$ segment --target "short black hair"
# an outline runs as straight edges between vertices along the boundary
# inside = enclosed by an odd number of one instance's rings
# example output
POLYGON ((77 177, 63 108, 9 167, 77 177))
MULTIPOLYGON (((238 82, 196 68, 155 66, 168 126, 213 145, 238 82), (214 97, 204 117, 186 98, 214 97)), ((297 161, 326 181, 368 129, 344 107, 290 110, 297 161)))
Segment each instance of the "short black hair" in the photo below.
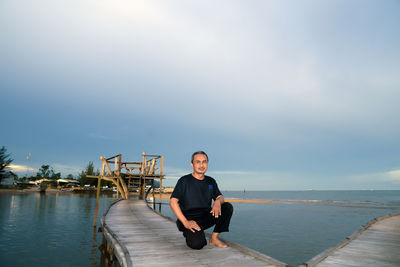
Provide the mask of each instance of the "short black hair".
POLYGON ((201 154, 206 156, 207 158, 207 162, 208 160, 208 155, 203 151, 197 151, 193 153, 191 159, 191 163, 193 163, 195 155, 201 154))

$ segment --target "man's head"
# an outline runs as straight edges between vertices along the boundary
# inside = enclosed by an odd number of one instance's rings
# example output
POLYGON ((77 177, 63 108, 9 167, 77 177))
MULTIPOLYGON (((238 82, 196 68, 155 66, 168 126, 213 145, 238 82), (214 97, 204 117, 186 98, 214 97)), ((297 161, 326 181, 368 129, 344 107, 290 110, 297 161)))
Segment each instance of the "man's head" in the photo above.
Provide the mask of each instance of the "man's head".
POLYGON ((208 155, 203 151, 197 151, 193 153, 191 158, 191 162, 192 164, 196 155, 205 155, 205 156, 207 159, 208 162, 208 155))
POLYGON ((193 167, 194 174, 200 175, 204 175, 206 172, 208 168, 208 157, 206 153, 202 151, 198 151, 193 153, 191 163, 192 169, 193 167))

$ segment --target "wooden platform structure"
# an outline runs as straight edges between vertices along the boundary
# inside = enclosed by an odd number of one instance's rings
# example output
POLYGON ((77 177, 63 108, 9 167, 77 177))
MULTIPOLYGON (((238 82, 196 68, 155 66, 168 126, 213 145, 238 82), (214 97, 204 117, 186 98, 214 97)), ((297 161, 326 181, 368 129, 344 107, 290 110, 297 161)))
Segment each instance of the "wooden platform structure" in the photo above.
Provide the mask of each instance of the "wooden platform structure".
MULTIPOLYGON (((159 179, 160 188, 162 188, 162 180, 164 179, 163 168, 163 163, 164 157, 161 155, 150 155, 143 152, 142 155, 142 161, 122 161, 122 155, 120 154, 107 158, 101 156, 100 159, 102 162, 101 172, 99 176, 86 176, 89 178, 94 178, 98 179, 96 204, 95 211, 94 222, 93 226, 96 227, 97 222, 98 206, 102 180, 109 181, 115 185, 117 189, 117 199, 119 199, 119 193, 123 199, 129 199, 129 192, 134 189, 139 191, 139 198, 144 200, 152 188, 154 195, 155 184, 155 180, 159 179), (150 186, 146 193, 146 188, 149 184, 150 186), (110 168, 109 164, 115 168, 110 168)), ((159 192, 161 198, 162 191, 161 189, 159 192)))
POLYGON ((122 161, 122 155, 120 154, 108 158, 100 157, 102 164, 101 172, 99 176, 87 176, 93 178, 97 178, 101 180, 111 181, 117 188, 117 192, 120 193, 123 199, 129 199, 129 191, 132 187, 130 186, 136 186, 139 190, 141 198, 145 198, 145 188, 149 183, 154 188, 154 180, 159 179, 161 189, 162 185, 162 180, 164 179, 163 170, 163 161, 164 157, 161 155, 150 155, 143 152, 142 155, 142 161, 122 161), (110 168, 109 164, 114 167, 114 169, 110 168))
POLYGON ((228 241, 224 240, 229 244, 229 248, 222 248, 207 246, 200 250, 194 250, 187 247, 183 235, 178 230, 174 221, 157 213, 148 207, 145 201, 141 200, 120 200, 112 205, 102 218, 103 241, 102 250, 103 255, 108 254, 108 257, 102 257, 102 266, 135 266, 139 267, 144 266, 148 267, 157 266, 172 266, 176 267, 185 266, 244 266, 248 267, 257 266, 288 266, 288 265, 263 254, 228 241))
POLYGON ((375 219, 362 228, 337 246, 333 248, 323 252, 304 264, 303 266, 316 266, 320 267, 345 266, 353 266, 396 267, 400 266, 400 214, 394 214, 375 219))

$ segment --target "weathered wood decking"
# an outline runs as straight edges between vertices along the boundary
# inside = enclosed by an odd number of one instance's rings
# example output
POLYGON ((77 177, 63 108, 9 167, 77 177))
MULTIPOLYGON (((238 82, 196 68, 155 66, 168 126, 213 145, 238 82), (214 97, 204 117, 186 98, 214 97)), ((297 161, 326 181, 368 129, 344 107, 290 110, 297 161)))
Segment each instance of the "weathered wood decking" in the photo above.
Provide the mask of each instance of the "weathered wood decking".
POLYGON ((114 249, 114 254, 118 259, 121 266, 191 266, 244 266, 248 267, 255 266, 286 266, 286 264, 258 252, 241 246, 231 242, 227 242, 230 246, 226 249, 207 246, 200 250, 193 250, 187 247, 181 232, 178 231, 175 223, 167 218, 160 215, 151 210, 144 201, 136 200, 122 200, 112 205, 103 217, 102 222, 102 228, 104 233, 104 237, 109 245, 114 249))
POLYGON ((336 247, 328 250, 318 255, 309 261, 305 263, 305 266, 329 267, 334 266, 363 266, 396 267, 400 266, 400 214, 395 214, 382 217, 374 220, 355 233, 336 247))

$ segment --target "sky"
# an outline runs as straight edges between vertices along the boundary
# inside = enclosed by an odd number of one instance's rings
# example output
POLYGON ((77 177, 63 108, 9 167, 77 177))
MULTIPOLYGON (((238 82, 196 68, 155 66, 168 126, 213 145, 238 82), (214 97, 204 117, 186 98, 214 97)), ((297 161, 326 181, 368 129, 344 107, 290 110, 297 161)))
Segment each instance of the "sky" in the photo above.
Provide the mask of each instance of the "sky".
POLYGON ((1 0, 0 5, 0 146, 5 146, 13 159, 13 170, 20 175, 35 172, 44 164, 51 165, 57 173, 77 175, 91 161, 100 169, 100 156, 109 157, 121 153, 124 161, 140 161, 142 153, 165 155, 165 185, 174 186, 178 178, 190 172, 190 155, 197 150, 205 150, 210 158, 208 174, 216 179, 221 190, 325 190, 400 189, 400 15, 400 1, 339 0, 269 1, 231 1, 39 0, 1 0))

